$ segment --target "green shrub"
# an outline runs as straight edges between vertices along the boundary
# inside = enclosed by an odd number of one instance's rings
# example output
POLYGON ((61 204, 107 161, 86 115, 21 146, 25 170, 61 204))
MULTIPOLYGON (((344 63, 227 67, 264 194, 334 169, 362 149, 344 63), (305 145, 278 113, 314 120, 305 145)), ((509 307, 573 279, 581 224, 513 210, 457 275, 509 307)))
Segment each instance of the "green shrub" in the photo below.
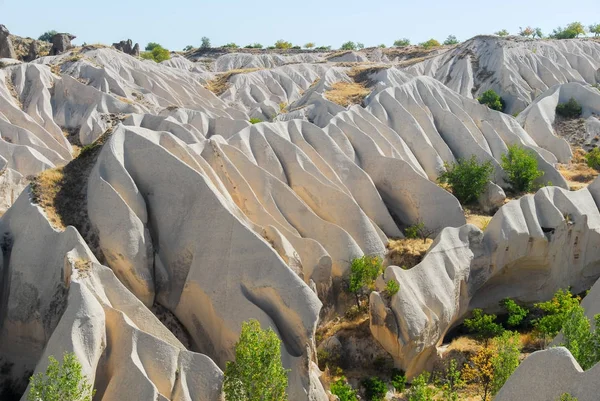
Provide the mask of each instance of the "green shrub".
POLYGON ((51 30, 49 31, 48 31, 39 36, 38 40, 47 42, 52 43, 52 39, 58 32, 55 30, 51 30))
POLYGON ((572 39, 578 37, 578 36, 586 33, 585 28, 580 22, 573 22, 565 28, 560 27, 556 28, 553 32, 549 37, 555 39, 572 39))
POLYGON ((146 45, 145 50, 150 52, 154 49, 158 47, 161 47, 161 45, 157 43, 153 42, 150 42, 146 45))
POLYGON ((342 50, 356 50, 356 48, 357 48, 355 43, 351 41, 347 41, 349 42, 345 42, 340 48, 342 50))
POLYGON ((454 45, 459 43, 459 42, 456 37, 457 36, 451 35, 449 35, 447 39, 444 41, 444 45, 454 45))
POLYGON ((232 42, 230 43, 228 43, 222 46, 222 48, 233 49, 238 49, 239 47, 236 43, 232 42))
POLYGON ((420 222, 416 224, 405 228, 405 237, 408 239, 416 239, 420 238, 420 233, 423 228, 424 230, 424 223, 420 222))
POLYGON ((265 400, 280 401, 287 400, 286 390, 288 383, 287 372, 283 367, 281 361, 281 341, 272 329, 262 330, 258 321, 251 320, 243 323, 240 337, 235 346, 235 360, 227 362, 224 374, 223 390, 227 401, 261 401, 265 400))
POLYGON ((487 105, 491 109, 498 111, 503 111, 505 107, 505 102, 493 89, 489 89, 482 94, 477 100, 482 104, 487 105))
POLYGON ((312 42, 308 42, 310 43, 307 43, 303 46, 307 49, 311 49, 315 47, 315 44, 312 42))
POLYGON ((29 401, 91 401, 95 391, 92 386, 87 380, 87 377, 82 374, 82 367, 74 353, 65 353, 61 364, 52 356, 49 357, 49 364, 45 374, 39 373, 30 378, 30 389, 26 399, 29 401))
POLYGON ((359 258, 355 258, 351 263, 350 276, 349 278, 348 291, 356 295, 357 306, 360 306, 360 297, 365 291, 373 289, 375 279, 381 274, 383 269, 382 265, 382 261, 379 257, 366 255, 359 258))
POLYGON ((568 102, 558 104, 556 108, 556 114, 557 114, 565 118, 577 118, 581 116, 582 112, 582 107, 574 98, 570 98, 568 102))
POLYGON ((357 391, 353 389, 346 381, 345 377, 342 377, 330 385, 330 390, 332 394, 338 397, 340 401, 358 401, 357 396, 357 391))
POLYGON ((367 401, 382 401, 387 393, 387 387, 385 383, 380 379, 376 377, 370 377, 362 381, 362 384, 365 389, 365 393, 367 401))
POLYGON ((590 34, 594 34, 594 37, 596 37, 600 36, 600 23, 598 24, 592 24, 588 27, 590 34))
POLYGON ((245 48, 254 49, 262 49, 263 47, 263 45, 259 43, 252 43, 254 44, 250 44, 246 46, 245 47, 245 48))
POLYGON ((577 398, 572 396, 571 394, 567 393, 563 393, 557 401, 578 401, 578 399, 577 398))
POLYGON ((429 386, 430 374, 427 372, 425 372, 420 375, 414 379, 410 387, 406 393, 408 401, 434 401, 435 397, 436 397, 438 392, 435 388, 429 386))
POLYGON ((409 46, 411 42, 410 41, 408 38, 401 38, 403 39, 396 40, 393 45, 395 47, 405 47, 409 46))
POLYGON ((390 279, 386 284, 385 291, 389 296, 392 296, 398 293, 400 287, 399 283, 395 280, 394 279, 390 279))
POLYGON ((250 118, 249 122, 252 124, 255 124, 263 122, 264 121, 258 118, 250 118))
POLYGON ((184 52, 188 52, 192 50, 193 50, 194 47, 192 45, 188 45, 184 47, 183 50, 184 52))
POLYGON ((472 316, 470 319, 465 319, 464 325, 471 334, 478 340, 483 342, 487 345, 489 339, 501 335, 504 331, 503 327, 500 324, 496 323, 496 315, 490 314, 484 314, 481 309, 473 309, 472 316))
POLYGON ((397 393, 402 393, 405 391, 407 379, 405 375, 405 372, 402 371, 397 369, 393 369, 392 372, 391 379, 391 383, 397 393))
POLYGON ((498 36, 503 37, 509 36, 509 32, 505 29, 503 29, 501 30, 494 33, 494 34, 498 36))
POLYGON ((293 47, 292 43, 282 40, 278 40, 275 44, 275 48, 278 49, 289 49, 293 47))
POLYGON ((316 50, 325 51, 329 51, 331 50, 331 46, 320 46, 316 48, 316 50))
POLYGON ((591 331, 591 323, 585 315, 585 310, 579 304, 573 308, 562 328, 563 338, 561 345, 567 348, 580 365, 583 370, 588 370, 600 361, 600 315, 595 315, 594 319, 595 323, 595 328, 593 332, 591 331))
POLYGON ((585 158, 588 166, 598 171, 600 171, 600 149, 598 148, 594 148, 593 150, 586 154, 585 158))
POLYGON ((516 327, 520 325, 528 314, 529 313, 528 309, 520 306, 512 299, 507 298, 500 302, 500 305, 506 310, 508 314, 508 318, 507 322, 508 326, 512 327, 516 327))
POLYGON ((508 146, 508 152, 502 156, 502 166, 507 176, 507 181, 514 192, 531 192, 534 188, 534 181, 544 175, 543 171, 538 170, 538 163, 536 155, 532 150, 526 149, 516 144, 508 146))
POLYGON ((381 44, 377 46, 380 48, 385 49, 387 46, 385 44, 381 44))
POLYGON ((534 320, 533 323, 535 329, 545 340, 549 338, 554 338, 558 333, 566 322, 572 311, 575 307, 579 306, 579 298, 572 295, 570 291, 560 289, 555 294, 551 300, 544 302, 535 304, 534 306, 544 313, 544 316, 534 320))
POLYGON ((493 373, 492 388, 491 391, 494 396, 503 386, 519 365, 520 349, 520 340, 518 334, 514 332, 506 331, 501 336, 497 337, 491 342, 496 352, 492 359, 493 373))
POLYGON ((204 50, 212 48, 211 47, 211 42, 209 38, 207 37, 202 37, 201 40, 201 44, 200 48, 204 50))
POLYGON ((429 39, 428 41, 420 43, 419 46, 423 47, 426 49, 428 49, 441 46, 441 45, 437 40, 433 39, 429 39))
POLYGON ((479 197, 485 190, 494 170, 492 163, 488 161, 481 164, 474 155, 469 159, 459 159, 457 163, 445 164, 446 171, 441 174, 438 179, 440 183, 448 184, 455 197, 464 205, 476 202, 479 197))
POLYGON ((159 45, 154 47, 151 51, 143 52, 141 53, 140 57, 144 59, 152 60, 158 63, 170 59, 170 54, 169 50, 165 49, 159 45))
POLYGON ((445 401, 459 401, 458 389, 459 389, 465 386, 465 382, 462 378, 462 373, 458 366, 456 359, 451 359, 447 365, 446 371, 444 377, 440 382, 442 394, 442 399, 445 401))

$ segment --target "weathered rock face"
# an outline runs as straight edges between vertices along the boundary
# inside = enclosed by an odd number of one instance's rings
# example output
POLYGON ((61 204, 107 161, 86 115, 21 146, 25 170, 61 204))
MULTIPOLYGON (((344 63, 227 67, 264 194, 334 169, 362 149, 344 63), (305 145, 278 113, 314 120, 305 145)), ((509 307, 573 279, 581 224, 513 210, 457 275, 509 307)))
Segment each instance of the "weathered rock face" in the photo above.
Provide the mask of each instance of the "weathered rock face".
POLYGON ((67 51, 72 48, 71 41, 77 37, 67 33, 58 33, 52 37, 52 47, 50 51, 50 55, 58 55, 67 51))
POLYGON ((0 24, 0 58, 13 58, 13 59, 17 58, 16 54, 14 50, 12 42, 9 36, 10 34, 8 30, 5 26, 0 24))
POLYGON ((140 50, 139 45, 137 42, 134 46, 131 41, 133 40, 129 39, 125 41, 121 41, 117 43, 113 43, 112 47, 125 53, 134 56, 138 57, 140 53, 140 50))
POLYGON ((33 40, 30 45, 29 50, 27 57, 25 61, 32 61, 38 58, 39 56, 40 51, 40 47, 37 41, 33 40))
POLYGON ((600 276, 600 179, 588 187, 574 193, 553 187, 544 188, 534 195, 528 195, 517 201, 512 201, 501 208, 491 221, 484 233, 472 226, 444 230, 435 241, 422 263, 408 271, 391 265, 385 272, 386 281, 393 277, 400 285, 401 290, 387 304, 377 292, 371 295, 372 333, 394 357, 398 366, 406 370, 410 377, 430 367, 436 349, 449 329, 462 320, 471 309, 480 308, 497 313, 499 301, 508 297, 524 303, 531 303, 548 299, 560 288, 571 287, 575 293, 590 287, 600 276))

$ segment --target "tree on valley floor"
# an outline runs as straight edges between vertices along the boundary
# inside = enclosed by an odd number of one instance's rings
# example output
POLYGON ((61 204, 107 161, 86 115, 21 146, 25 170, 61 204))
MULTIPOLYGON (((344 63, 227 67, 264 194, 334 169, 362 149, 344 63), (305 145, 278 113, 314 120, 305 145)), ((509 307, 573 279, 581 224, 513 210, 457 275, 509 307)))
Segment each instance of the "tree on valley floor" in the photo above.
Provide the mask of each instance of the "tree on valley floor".
POLYGON ((348 286, 348 291, 355 295, 357 305, 360 309, 360 299, 369 292, 374 289, 374 283, 377 278, 382 272, 383 268, 381 259, 376 256, 369 256, 365 255, 365 256, 352 260, 351 264, 349 281, 348 286))
POLYGON ((520 341, 518 333, 509 331, 505 331, 503 334, 497 337, 492 340, 492 347, 495 351, 495 355, 492 359, 493 373, 492 387, 491 391, 493 396, 502 388, 510 376, 512 375, 519 365, 520 349, 521 351, 520 341))
POLYGON ((438 393, 438 391, 436 388, 429 385, 430 380, 431 376, 429 372, 424 372, 412 381, 410 388, 406 392, 406 398, 410 401, 434 401, 434 400, 438 393))
POLYGON ((490 180, 494 170, 491 161, 481 162, 480 163, 474 155, 467 159, 460 159, 455 163, 450 164, 444 163, 445 171, 439 176, 438 181, 443 184, 448 184, 452 192, 462 205, 466 205, 476 202, 480 196, 485 190, 490 180))
POLYGON ((525 308, 520 306, 512 299, 506 298, 500 302, 500 306, 504 308, 508 314, 507 325, 511 327, 515 327, 520 326, 529 313, 529 310, 525 308))
POLYGON ((358 401, 357 395, 357 391, 352 388, 347 382, 345 377, 343 376, 337 380, 333 382, 330 386, 330 390, 332 394, 338 397, 340 401, 358 401))
POLYGON ((27 401, 91 401, 95 391, 85 375, 82 372, 82 366, 74 353, 64 353, 62 364, 52 356, 49 357, 49 364, 45 373, 39 373, 30 378, 30 388, 27 397, 27 401))
POLYGON ((494 33, 494 34, 498 36, 503 37, 509 36, 509 32, 505 29, 503 29, 501 30, 494 33))
POLYGON ((494 110, 502 112, 505 108, 505 104, 503 100, 492 88, 486 91, 477 99, 480 104, 483 104, 494 110))
POLYGON ((444 40, 444 45, 454 45, 459 43, 459 42, 455 35, 449 35, 445 41, 444 40))
POLYGON ((496 315, 490 314, 484 314, 482 309, 474 309, 471 318, 465 319, 464 324, 468 331, 479 341, 483 342, 486 348, 487 348, 490 339, 500 335, 504 332, 504 328, 500 324, 496 323, 496 315))
POLYGON ((545 314, 543 316, 534 320, 533 324, 536 331, 544 340, 544 348, 547 340, 555 337, 564 325, 574 308, 579 306, 580 298, 575 296, 568 290, 559 289, 555 294, 551 300, 535 304, 535 307, 545 314))
POLYGON ((523 148, 517 144, 508 146, 508 152, 501 157, 501 165, 507 176, 506 182, 510 185, 512 190, 518 193, 529 192, 534 189, 534 181, 545 174, 538 169, 538 162, 537 157, 533 150, 523 148))
POLYGON ((477 384, 478 388, 478 391, 483 401, 488 401, 491 395, 494 377, 494 369, 493 362, 496 355, 494 348, 482 347, 470 358, 463 368, 463 376, 466 382, 477 384))
POLYGON ((584 308, 580 305, 576 305, 572 310, 565 323, 562 328, 563 339, 560 345, 567 348, 580 365, 583 370, 587 370, 591 368, 600 361, 600 315, 594 315, 594 330, 592 331, 589 319, 586 317, 584 308))
POLYGON ((235 360, 227 362, 224 374, 223 390, 227 401, 287 401, 286 389, 288 384, 287 371, 283 367, 281 361, 281 342, 277 335, 272 329, 262 330, 260 324, 257 320, 252 320, 243 323, 240 337, 235 346, 235 360))

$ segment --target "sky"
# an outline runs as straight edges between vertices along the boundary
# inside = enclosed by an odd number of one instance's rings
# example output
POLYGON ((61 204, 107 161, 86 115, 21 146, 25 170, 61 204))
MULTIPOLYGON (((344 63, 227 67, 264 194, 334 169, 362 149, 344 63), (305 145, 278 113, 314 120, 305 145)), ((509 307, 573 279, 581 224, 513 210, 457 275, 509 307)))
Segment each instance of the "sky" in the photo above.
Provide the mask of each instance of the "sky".
POLYGON ((147 42, 156 42, 172 50, 180 50, 187 45, 199 46, 202 36, 209 37, 213 46, 234 42, 240 46, 258 42, 268 47, 280 38, 299 46, 309 42, 337 48, 346 41, 360 42, 368 47, 383 44, 391 46, 396 39, 409 38, 413 44, 433 38, 442 41, 451 34, 463 41, 478 34, 489 34, 504 28, 515 35, 521 26, 541 27, 545 35, 557 27, 577 20, 587 25, 600 22, 599 0, 579 0, 573 3, 562 0, 509 0, 491 1, 471 0, 451 1, 431 0, 427 1, 371 0, 304 0, 300 1, 270 0, 236 0, 222 1, 180 0, 172 1, 140 0, 62 1, 0 0, 0 24, 4 24, 15 36, 36 37, 51 29, 76 35, 73 44, 92 43, 108 44, 130 38, 144 47, 147 42))

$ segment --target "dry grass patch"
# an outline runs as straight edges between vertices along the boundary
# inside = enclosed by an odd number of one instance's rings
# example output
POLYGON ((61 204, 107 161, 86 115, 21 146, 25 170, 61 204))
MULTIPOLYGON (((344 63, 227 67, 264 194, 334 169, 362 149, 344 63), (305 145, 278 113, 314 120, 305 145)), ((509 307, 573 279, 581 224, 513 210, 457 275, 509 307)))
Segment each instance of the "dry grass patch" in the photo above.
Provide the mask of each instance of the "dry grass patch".
POLYGON ((233 76, 241 74, 245 74, 257 71, 262 70, 262 68, 249 68, 247 69, 241 69, 231 70, 227 72, 217 75, 214 79, 207 82, 205 88, 209 90, 218 96, 222 95, 230 86, 229 81, 233 76))
POLYGON ((31 186, 33 197, 32 201, 43 208, 49 221, 54 228, 63 229, 66 227, 63 222, 62 218, 56 207, 56 198, 61 189, 64 179, 63 167, 58 168, 49 169, 42 172, 31 181, 31 186))
POLYGON ((371 81, 370 76, 380 71, 389 69, 392 65, 383 65, 367 66, 361 65, 363 66, 356 66, 349 71, 348 74, 355 82, 369 86, 373 85, 375 83, 371 81))
POLYGON ((81 258, 76 258, 73 263, 74 267, 79 273, 80 277, 88 277, 92 269, 92 262, 89 260, 81 258))
POLYGON ((388 250, 385 263, 387 265, 393 265, 401 267, 406 270, 410 269, 420 263, 433 243, 433 239, 426 239, 425 241, 422 239, 391 239, 386 246, 388 250))
POLYGON ((588 166, 585 157, 587 152, 581 148, 577 147, 573 149, 573 158, 570 164, 558 164, 558 170, 567 181, 571 190, 578 190, 583 188, 590 184, 599 174, 599 172, 588 166))
POLYGON ((485 213, 477 207, 465 207, 464 209, 465 213, 465 217, 467 221, 467 224, 471 224, 476 226, 484 232, 492 218, 490 215, 485 213))
MULTIPOLYGON (((315 338, 318 345, 325 340, 343 331, 357 331, 361 328, 368 327, 369 316, 367 308, 364 308, 359 314, 351 319, 344 317, 337 317, 334 319, 329 321, 321 326, 317 329, 315 338)), ((371 331, 367 330, 369 335, 371 331)))
POLYGON ((366 88, 364 84, 352 82, 337 82, 332 85, 331 89, 324 93, 325 98, 343 107, 347 107, 353 104, 361 104, 365 98, 372 92, 366 88))

